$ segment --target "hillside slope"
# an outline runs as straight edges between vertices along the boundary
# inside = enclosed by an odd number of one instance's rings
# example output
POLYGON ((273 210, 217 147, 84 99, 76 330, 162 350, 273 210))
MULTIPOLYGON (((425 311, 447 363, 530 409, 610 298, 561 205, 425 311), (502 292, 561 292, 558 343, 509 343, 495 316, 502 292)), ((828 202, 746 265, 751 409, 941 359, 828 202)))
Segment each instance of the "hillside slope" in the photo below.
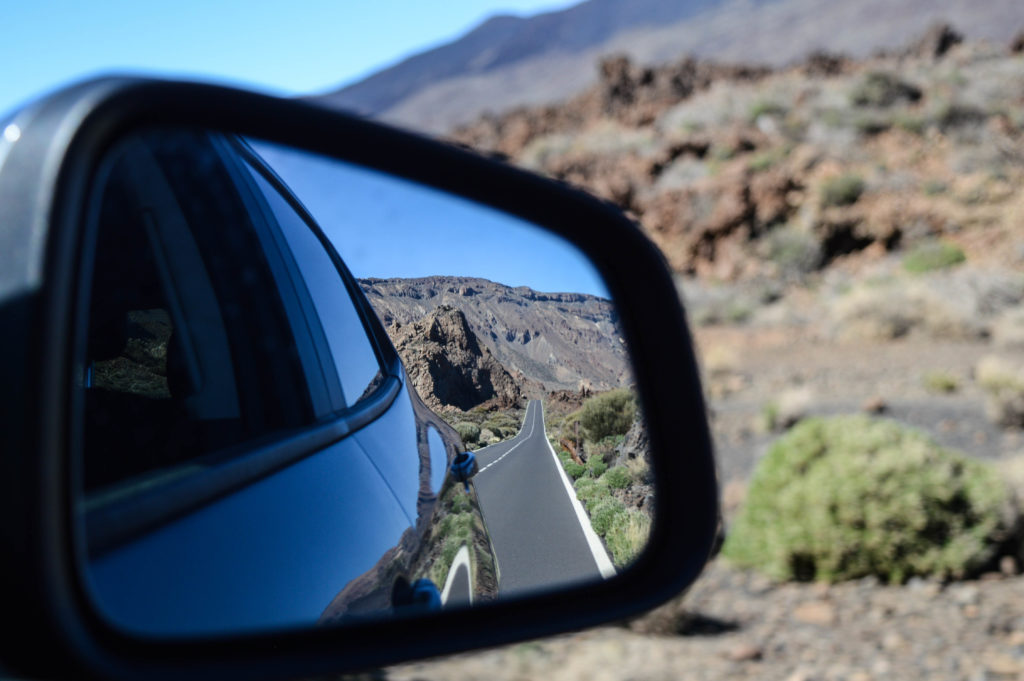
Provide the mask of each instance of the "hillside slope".
POLYGON ((513 288, 478 278, 438 276, 415 279, 361 279, 360 284, 378 315, 391 332, 395 323, 406 325, 417 321, 441 306, 451 306, 463 314, 473 332, 505 368, 543 386, 545 390, 567 389, 577 390, 582 386, 603 390, 629 383, 626 351, 621 339, 617 314, 609 301, 589 295, 573 293, 540 293, 526 287, 513 288))
POLYGON ((1017 0, 989 0, 981 4, 970 0, 860 0, 851 3, 832 0, 701 0, 693 2, 659 2, 655 0, 590 0, 566 9, 525 18, 496 16, 455 41, 413 56, 356 83, 313 97, 323 103, 427 131, 444 132, 487 111, 501 112, 513 107, 553 102, 585 89, 598 79, 593 64, 608 53, 623 53, 639 63, 660 63, 691 54, 702 58, 754 61, 782 66, 819 49, 862 57, 876 50, 898 47, 927 24, 942 20, 954 23, 969 38, 1006 42, 1024 22, 1024 5, 1017 0))

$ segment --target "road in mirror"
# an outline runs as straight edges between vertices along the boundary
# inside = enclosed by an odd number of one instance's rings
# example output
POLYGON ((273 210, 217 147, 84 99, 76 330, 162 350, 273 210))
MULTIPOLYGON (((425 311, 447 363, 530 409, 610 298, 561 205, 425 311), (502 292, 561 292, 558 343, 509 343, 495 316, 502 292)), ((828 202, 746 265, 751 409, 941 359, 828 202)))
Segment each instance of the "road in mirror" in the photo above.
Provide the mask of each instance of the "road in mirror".
POLYGON ((112 150, 93 183, 78 323, 82 331, 73 394, 80 437, 75 458, 84 583, 102 614, 115 626, 141 636, 182 637, 276 630, 467 606, 609 578, 627 566, 643 549, 652 521, 654 490, 642 420, 616 310, 597 271, 574 246, 538 227, 463 199, 367 169, 256 141, 192 130, 147 130, 130 135, 112 150))

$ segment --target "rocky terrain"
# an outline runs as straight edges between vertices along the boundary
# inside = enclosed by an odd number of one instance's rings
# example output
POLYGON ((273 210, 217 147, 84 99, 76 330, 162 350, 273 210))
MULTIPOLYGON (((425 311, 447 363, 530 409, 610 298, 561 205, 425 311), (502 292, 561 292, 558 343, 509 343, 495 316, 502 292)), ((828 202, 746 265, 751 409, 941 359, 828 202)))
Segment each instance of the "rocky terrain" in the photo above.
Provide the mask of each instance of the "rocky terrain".
POLYGON ((441 305, 418 321, 404 324, 394 320, 387 329, 406 368, 413 386, 428 405, 439 410, 452 408, 465 411, 481 405, 508 408, 517 406, 523 397, 521 385, 525 382, 522 375, 513 375, 496 359, 486 345, 481 344, 461 311, 448 305, 441 305))
POLYGON ((563 389, 578 390, 582 388, 605 390, 628 383, 629 377, 626 350, 622 343, 614 306, 607 300, 580 293, 542 293, 523 287, 511 287, 477 278, 438 276, 415 279, 364 279, 359 281, 371 304, 386 326, 407 325, 421 319, 440 306, 450 306, 460 311, 468 327, 486 350, 513 375, 521 375, 530 383, 522 388, 535 397, 546 391, 563 389))
POLYGON ((1008 42, 1024 20, 1024 7, 1016 0, 901 0, 859 0, 848 4, 826 0, 698 0, 690 2, 662 2, 658 0, 586 0, 570 7, 529 17, 494 16, 457 39, 415 55, 341 89, 315 96, 316 101, 415 128, 442 134, 487 112, 502 112, 512 107, 553 103, 594 84, 598 77, 592 66, 600 56, 619 52, 640 63, 667 63, 689 53, 703 59, 748 60, 780 66, 802 59, 809 51, 825 49, 863 58, 879 48, 896 49, 923 26, 941 19, 954 22, 970 38, 1008 42))
MULTIPOLYGON (((808 415, 869 412, 922 430, 942 444, 990 463, 1024 500, 1024 83, 1024 39, 994 43, 963 41, 957 29, 941 25, 900 47, 862 59, 822 53, 790 66, 724 64, 693 59, 647 67, 622 57, 604 59, 596 86, 561 105, 523 109, 481 119, 455 133, 457 140, 585 188, 624 207, 662 249, 677 275, 703 366, 723 495, 725 531, 745 497, 749 476, 773 440, 808 415)), ((1008 556, 977 579, 945 583, 916 579, 902 585, 884 585, 872 579, 836 584, 778 583, 716 559, 688 595, 630 623, 507 648, 387 670, 389 677, 404 679, 730 679, 1024 679, 1024 578, 1018 561, 1008 556)))

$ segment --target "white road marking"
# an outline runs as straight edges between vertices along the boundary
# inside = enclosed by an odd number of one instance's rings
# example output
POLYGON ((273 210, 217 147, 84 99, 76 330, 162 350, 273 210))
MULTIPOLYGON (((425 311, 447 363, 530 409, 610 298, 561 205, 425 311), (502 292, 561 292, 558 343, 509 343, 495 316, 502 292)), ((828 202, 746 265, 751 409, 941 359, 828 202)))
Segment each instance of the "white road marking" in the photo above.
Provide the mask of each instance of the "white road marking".
MULTIPOLYGON (((530 439, 533 435, 536 423, 536 418, 534 418, 531 423, 531 429, 530 434, 520 441, 499 457, 478 471, 478 475, 502 460, 516 449, 522 444, 530 439)), ((516 437, 518 438, 522 433, 525 428, 527 419, 524 417, 524 423, 516 437)))
POLYGON ((464 565, 467 572, 467 576, 470 587, 468 591, 470 606, 473 602, 472 576, 471 569, 470 554, 467 546, 462 545, 459 549, 454 558, 450 567, 441 596, 442 604, 446 604, 456 575, 459 567, 464 565))
MULTIPOLYGON (((474 454, 478 454, 482 452, 491 447, 506 443, 508 440, 497 442, 486 446, 476 450, 471 450, 474 454)), ((527 412, 524 416, 524 420, 521 426, 520 430, 517 434, 513 439, 518 438, 522 433, 525 428, 528 414, 529 404, 528 402, 527 412)))
MULTIPOLYGON (((555 462, 555 466, 559 472, 567 493, 572 504, 585 537, 602 577, 606 579, 615 575, 616 571, 599 537, 593 529, 585 510, 576 496, 574 488, 548 439, 545 434, 544 440, 555 462)), ((543 402, 541 408, 543 414, 543 402)))

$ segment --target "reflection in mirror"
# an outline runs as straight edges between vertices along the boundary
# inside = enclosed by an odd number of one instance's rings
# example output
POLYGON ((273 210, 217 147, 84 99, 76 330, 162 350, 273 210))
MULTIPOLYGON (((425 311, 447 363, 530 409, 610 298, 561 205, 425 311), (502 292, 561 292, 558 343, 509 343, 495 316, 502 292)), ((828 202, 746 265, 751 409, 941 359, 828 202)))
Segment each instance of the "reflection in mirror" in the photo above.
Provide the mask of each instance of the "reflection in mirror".
POLYGON ((654 488, 629 363, 615 308, 598 274, 580 250, 536 225, 445 193, 353 165, 274 145, 201 131, 164 129, 136 132, 115 145, 93 182, 79 316, 81 368, 74 377, 80 433, 76 473, 84 580, 101 613, 116 626, 140 636, 173 637, 264 631, 466 606, 608 578, 627 566, 643 548, 652 521, 654 488))

